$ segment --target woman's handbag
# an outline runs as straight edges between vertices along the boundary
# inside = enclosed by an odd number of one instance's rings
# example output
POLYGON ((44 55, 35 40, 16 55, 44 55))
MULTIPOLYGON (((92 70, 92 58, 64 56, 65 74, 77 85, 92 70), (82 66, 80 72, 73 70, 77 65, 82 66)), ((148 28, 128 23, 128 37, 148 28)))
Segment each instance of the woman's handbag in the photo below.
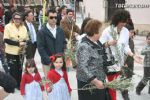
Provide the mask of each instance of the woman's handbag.
POLYGON ((110 66, 115 64, 115 59, 113 55, 112 56, 112 52, 109 46, 108 48, 104 49, 104 54, 105 54, 103 58, 104 58, 104 65, 106 66, 110 66))

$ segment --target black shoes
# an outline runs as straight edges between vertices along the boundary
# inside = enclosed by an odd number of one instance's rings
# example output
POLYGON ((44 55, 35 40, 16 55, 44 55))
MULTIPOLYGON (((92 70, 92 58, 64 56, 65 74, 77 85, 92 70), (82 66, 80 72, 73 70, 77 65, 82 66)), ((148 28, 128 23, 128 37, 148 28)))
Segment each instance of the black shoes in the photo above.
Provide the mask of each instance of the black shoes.
POLYGON ((138 91, 138 89, 136 89, 136 93, 137 95, 141 95, 141 93, 142 92, 138 91))
POLYGON ((128 90, 125 90, 121 92, 122 96, 124 100, 130 100, 128 92, 128 90))
POLYGON ((150 81, 149 83, 149 87, 148 94, 150 94, 150 81))
POLYGON ((123 96, 124 100, 130 100, 129 96, 128 95, 124 95, 126 96, 123 96))
POLYGON ((146 85, 144 84, 142 80, 141 80, 137 86, 136 89, 136 93, 137 95, 141 95, 141 92, 146 85))

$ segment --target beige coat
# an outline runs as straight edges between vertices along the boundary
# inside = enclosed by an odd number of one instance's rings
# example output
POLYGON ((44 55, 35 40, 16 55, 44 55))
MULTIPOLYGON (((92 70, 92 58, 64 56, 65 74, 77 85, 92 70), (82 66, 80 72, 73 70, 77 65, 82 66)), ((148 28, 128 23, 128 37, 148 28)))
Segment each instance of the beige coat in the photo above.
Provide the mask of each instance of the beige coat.
POLYGON ((79 33, 80 29, 79 28, 72 19, 72 21, 69 21, 67 17, 65 19, 61 20, 60 25, 60 27, 64 30, 65 34, 65 36, 68 40, 69 39, 71 34, 72 28, 73 27, 73 32, 79 33), (72 26, 72 25, 73 25, 74 26, 72 26))

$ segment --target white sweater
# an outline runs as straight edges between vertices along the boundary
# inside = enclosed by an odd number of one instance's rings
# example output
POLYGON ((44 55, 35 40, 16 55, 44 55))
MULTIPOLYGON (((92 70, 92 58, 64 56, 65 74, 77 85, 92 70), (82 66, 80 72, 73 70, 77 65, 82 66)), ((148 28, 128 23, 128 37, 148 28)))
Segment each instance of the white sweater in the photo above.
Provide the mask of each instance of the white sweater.
MULTIPOLYGON (((124 64, 124 54, 126 54, 132 50, 130 49, 128 44, 129 40, 129 32, 127 28, 123 27, 120 32, 120 34, 116 34, 118 33, 117 31, 117 27, 114 27, 113 30, 114 30, 113 35, 114 33, 117 39, 117 45, 115 46, 110 46, 111 52, 112 50, 112 54, 115 58, 115 61, 119 61, 117 63, 111 66, 108 66, 109 70, 109 72, 113 72, 120 71, 120 69, 124 64), (118 54, 120 56, 115 56, 118 54)), ((113 38, 111 34, 112 29, 111 28, 110 26, 108 27, 102 32, 102 37, 101 35, 100 40, 102 44, 108 41, 113 40, 113 38)))

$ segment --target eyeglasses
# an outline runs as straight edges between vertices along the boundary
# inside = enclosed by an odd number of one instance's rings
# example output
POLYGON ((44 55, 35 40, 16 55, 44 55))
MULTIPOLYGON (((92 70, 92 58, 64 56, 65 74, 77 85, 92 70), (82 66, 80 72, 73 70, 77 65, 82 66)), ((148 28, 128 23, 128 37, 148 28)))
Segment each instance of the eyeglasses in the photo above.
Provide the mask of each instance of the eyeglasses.
POLYGON ((50 16, 49 19, 57 19, 57 16, 50 16))
POLYGON ((36 68, 33 66, 26 66, 26 68, 36 68))
POLYGON ((67 14, 70 15, 75 15, 73 14, 67 14))
POLYGON ((14 20, 21 20, 21 18, 14 18, 14 20))

